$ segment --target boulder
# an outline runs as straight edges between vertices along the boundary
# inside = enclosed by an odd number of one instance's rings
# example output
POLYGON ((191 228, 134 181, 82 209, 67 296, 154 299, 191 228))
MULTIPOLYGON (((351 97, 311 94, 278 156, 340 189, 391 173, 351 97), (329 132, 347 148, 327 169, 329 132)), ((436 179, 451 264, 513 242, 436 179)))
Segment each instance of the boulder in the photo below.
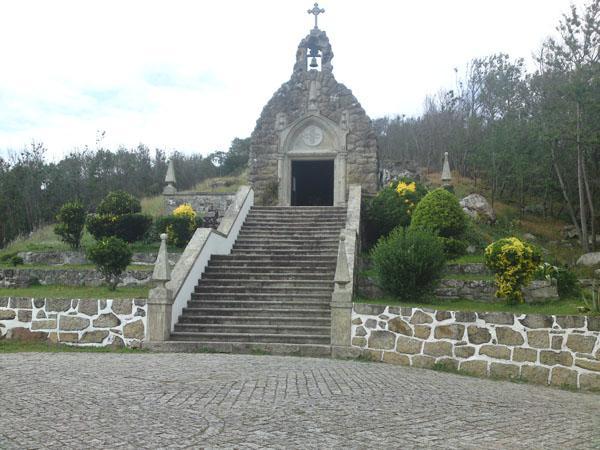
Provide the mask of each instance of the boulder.
POLYGON ((480 220, 491 224, 496 221, 496 216, 494 211, 486 199, 481 194, 471 194, 461 200, 460 204, 464 212, 472 218, 476 220, 480 220))
POLYGON ((598 265, 600 265, 600 252, 591 252, 589 253, 583 254, 583 255, 579 257, 576 264, 590 267, 598 265))

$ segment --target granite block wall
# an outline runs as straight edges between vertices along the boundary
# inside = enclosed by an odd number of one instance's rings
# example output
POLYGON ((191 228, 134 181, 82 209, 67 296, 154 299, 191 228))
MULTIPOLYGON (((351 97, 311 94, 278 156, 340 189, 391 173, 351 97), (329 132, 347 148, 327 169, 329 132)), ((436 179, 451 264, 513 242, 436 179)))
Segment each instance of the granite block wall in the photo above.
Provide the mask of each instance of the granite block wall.
POLYGON ((440 368, 482 377, 517 379, 534 383, 587 390, 600 390, 600 316, 566 316, 527 314, 444 311, 437 311, 428 309, 354 303, 352 317, 352 347, 360 349, 363 355, 374 360, 425 368, 440 368))
POLYGON ((0 297, 0 339, 14 339, 33 340, 82 346, 92 346, 139 347, 145 338, 147 325, 147 310, 146 299, 64 299, 17 297, 0 297))

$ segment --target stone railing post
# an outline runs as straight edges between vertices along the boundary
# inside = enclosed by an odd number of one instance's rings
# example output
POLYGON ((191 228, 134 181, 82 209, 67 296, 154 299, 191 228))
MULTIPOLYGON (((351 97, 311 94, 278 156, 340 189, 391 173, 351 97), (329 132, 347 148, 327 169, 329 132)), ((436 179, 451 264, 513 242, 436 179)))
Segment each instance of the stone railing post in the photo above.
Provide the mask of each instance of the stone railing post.
POLYGON ((345 230, 342 230, 339 241, 337 261, 334 282, 334 291, 332 295, 331 310, 331 345, 334 347, 346 347, 350 346, 351 338, 352 285, 347 259, 345 230))
POLYGON ((172 302, 173 304, 172 292, 166 287, 166 283, 170 280, 170 268, 166 241, 167 235, 163 233, 160 237, 161 243, 154 269, 152 279, 157 285, 149 292, 148 303, 148 334, 147 339, 151 342, 162 342, 169 339, 171 328, 172 302))

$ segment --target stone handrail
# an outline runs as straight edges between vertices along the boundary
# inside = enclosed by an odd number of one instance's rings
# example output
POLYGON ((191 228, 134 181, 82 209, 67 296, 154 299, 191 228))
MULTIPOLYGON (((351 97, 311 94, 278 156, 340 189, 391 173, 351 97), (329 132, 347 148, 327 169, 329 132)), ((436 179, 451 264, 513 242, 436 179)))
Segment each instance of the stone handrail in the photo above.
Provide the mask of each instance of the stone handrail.
POLYGON ((166 284, 173 296, 173 301, 171 313, 170 327, 172 332, 183 309, 187 304, 195 287, 202 275, 212 255, 222 255, 229 254, 248 213, 254 202, 254 190, 248 186, 242 186, 238 189, 234 201, 229 207, 219 226, 216 231, 210 228, 201 228, 197 229, 174 268, 171 275, 171 280, 166 284))
POLYGON ((331 336, 332 354, 336 353, 336 347, 349 347, 351 336, 351 315, 356 273, 356 261, 360 232, 361 185, 350 185, 348 195, 346 224, 340 235, 334 283, 334 291, 332 295, 331 310, 331 336))

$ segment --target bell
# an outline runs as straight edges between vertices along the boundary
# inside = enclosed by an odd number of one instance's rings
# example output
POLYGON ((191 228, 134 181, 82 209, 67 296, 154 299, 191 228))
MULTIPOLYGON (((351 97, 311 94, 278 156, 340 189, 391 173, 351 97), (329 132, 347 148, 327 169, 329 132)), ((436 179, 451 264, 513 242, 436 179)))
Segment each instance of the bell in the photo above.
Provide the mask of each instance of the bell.
POLYGON ((309 66, 312 68, 318 68, 318 64, 316 59, 317 58, 313 56, 311 60, 311 62, 309 66))

